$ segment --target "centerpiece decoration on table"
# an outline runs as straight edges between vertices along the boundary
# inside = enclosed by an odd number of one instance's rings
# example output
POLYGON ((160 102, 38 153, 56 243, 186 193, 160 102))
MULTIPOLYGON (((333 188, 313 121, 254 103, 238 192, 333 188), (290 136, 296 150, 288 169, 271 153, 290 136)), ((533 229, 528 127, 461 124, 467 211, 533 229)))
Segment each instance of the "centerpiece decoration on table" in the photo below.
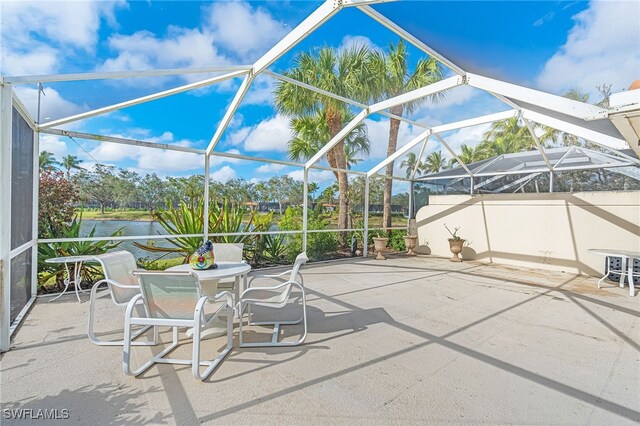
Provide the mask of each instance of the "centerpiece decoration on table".
POLYGON ((188 262, 192 269, 199 270, 216 269, 215 258, 213 250, 213 244, 209 239, 191 255, 188 258, 188 262))

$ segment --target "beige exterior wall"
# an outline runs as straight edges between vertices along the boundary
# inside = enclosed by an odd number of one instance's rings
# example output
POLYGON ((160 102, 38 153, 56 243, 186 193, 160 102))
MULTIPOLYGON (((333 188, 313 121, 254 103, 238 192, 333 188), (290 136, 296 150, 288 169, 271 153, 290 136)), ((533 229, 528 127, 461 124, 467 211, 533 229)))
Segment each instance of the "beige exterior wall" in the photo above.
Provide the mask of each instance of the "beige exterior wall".
POLYGON ((506 194, 469 196, 461 195, 430 196, 430 205, 421 208, 416 215, 420 249, 423 253, 449 257, 448 233, 442 224, 446 223, 451 228, 460 227, 459 235, 468 242, 462 254, 463 259, 475 259, 480 261, 565 271, 595 276, 602 275, 604 268, 604 258, 586 252, 591 248, 615 248, 640 252, 640 191, 622 192, 603 192, 536 194, 506 194))

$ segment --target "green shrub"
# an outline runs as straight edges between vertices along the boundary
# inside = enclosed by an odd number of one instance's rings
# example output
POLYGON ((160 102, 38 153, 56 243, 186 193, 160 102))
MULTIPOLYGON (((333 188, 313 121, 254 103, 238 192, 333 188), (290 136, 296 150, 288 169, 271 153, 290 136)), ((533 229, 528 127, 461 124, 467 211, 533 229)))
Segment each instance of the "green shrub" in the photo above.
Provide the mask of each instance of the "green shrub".
POLYGON ((406 231, 402 230, 392 230, 389 236, 389 241, 388 246, 393 250, 397 252, 401 252, 406 251, 406 245, 404 239, 405 234, 406 236, 406 231))
MULTIPOLYGON (((336 252, 338 248, 338 242, 336 233, 330 232, 324 232, 322 233, 308 233, 307 250, 307 255, 311 261, 314 261, 326 259, 331 254, 336 252)), ((288 207, 278 223, 279 229, 285 231, 300 231, 302 228, 302 208, 288 207)), ((297 255, 302 251, 302 233, 297 234, 290 234, 286 236, 287 244, 286 255, 288 262, 292 263, 297 255)), ((308 230, 322 230, 326 229, 329 223, 327 216, 318 211, 312 211, 308 219, 308 230)))

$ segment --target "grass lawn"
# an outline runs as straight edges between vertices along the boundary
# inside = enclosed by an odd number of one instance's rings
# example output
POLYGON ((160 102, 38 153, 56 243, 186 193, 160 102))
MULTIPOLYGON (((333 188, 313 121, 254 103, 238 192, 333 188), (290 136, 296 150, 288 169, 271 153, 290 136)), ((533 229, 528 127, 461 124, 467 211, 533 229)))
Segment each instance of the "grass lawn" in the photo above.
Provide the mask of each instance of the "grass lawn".
POLYGON ((96 220, 129 220, 152 221, 152 216, 148 210, 108 210, 103 214, 98 210, 93 211, 83 211, 82 214, 83 219, 96 220))
MULTIPOLYGON (((83 219, 96 220, 151 221, 153 218, 148 210, 107 210, 104 214, 97 210, 89 210, 82 213, 83 219)), ((369 222, 370 227, 381 227, 382 223, 382 215, 370 215, 369 222)), ((397 227, 406 226, 407 222, 406 218, 399 216, 392 216, 392 226, 397 227)), ((329 228, 337 228, 337 212, 332 212, 329 217, 329 228)), ((280 219, 278 212, 274 212, 272 220, 275 225, 280 219)), ((246 223, 250 220, 250 214, 246 213, 243 217, 243 222, 246 223)), ((354 218, 354 226, 361 217, 361 216, 356 217, 358 218, 354 218)))

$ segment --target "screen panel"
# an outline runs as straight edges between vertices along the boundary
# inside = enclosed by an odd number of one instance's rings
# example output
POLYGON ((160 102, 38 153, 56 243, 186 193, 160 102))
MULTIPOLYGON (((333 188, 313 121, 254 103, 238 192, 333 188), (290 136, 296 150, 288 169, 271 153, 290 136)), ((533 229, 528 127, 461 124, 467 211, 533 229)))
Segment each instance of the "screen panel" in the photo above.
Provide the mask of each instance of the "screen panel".
POLYGON ((11 248, 14 249, 32 240, 33 179, 34 175, 33 164, 34 132, 17 110, 13 107, 12 118, 12 147, 11 190, 11 248))

